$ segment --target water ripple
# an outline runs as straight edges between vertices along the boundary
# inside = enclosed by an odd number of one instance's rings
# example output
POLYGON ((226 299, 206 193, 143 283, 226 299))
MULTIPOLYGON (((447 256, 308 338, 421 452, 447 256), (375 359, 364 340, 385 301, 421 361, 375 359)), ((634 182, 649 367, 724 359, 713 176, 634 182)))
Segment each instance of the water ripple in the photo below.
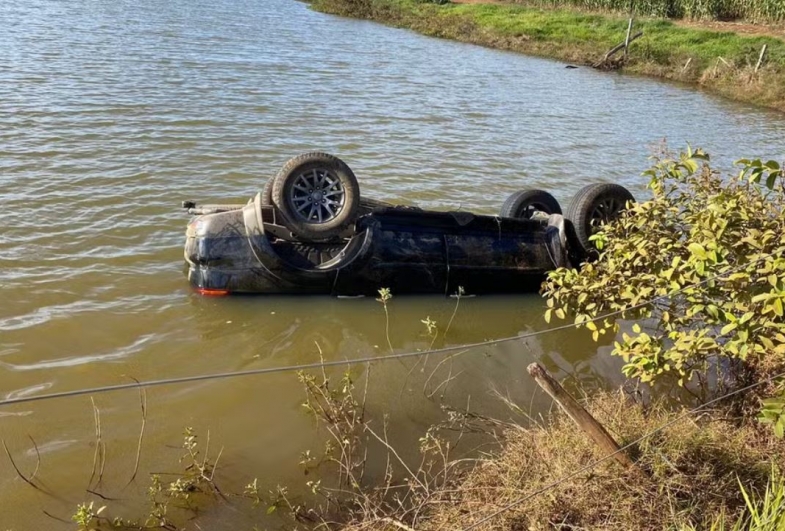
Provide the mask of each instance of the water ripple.
POLYGON ((149 346, 153 339, 161 339, 154 334, 142 336, 131 344, 106 353, 76 356, 72 356, 50 360, 43 360, 28 364, 16 364, 5 362, 0 362, 0 366, 12 371, 25 371, 54 369, 77 366, 97 362, 116 361, 133 355, 142 351, 149 346))
MULTIPOLYGON (((591 181, 621 182, 645 198, 645 182, 639 177, 652 146, 664 138, 677 147, 689 142, 709 149, 722 166, 739 156, 785 157, 785 120, 782 115, 728 102, 682 87, 585 69, 567 70, 559 63, 424 37, 379 25, 319 14, 292 0, 237 1, 213 0, 27 0, 0 2, 0 286, 0 388, 5 393, 27 393, 47 386, 75 388, 87 378, 104 378, 104 362, 114 361, 149 376, 164 372, 221 370, 257 356, 297 356, 313 346, 312 336, 343 358, 342 344, 377 345, 364 337, 378 325, 372 311, 360 318, 349 306, 275 299, 193 302, 182 273, 182 242, 187 217, 179 210, 180 201, 245 202, 294 154, 315 150, 335 152, 355 169, 364 194, 437 209, 465 209, 494 215, 508 195, 524 187, 547 188, 565 205, 576 191, 591 181)), ((496 315, 498 302, 489 302, 473 322, 472 341, 516 332, 517 299, 496 315)), ((401 320, 419 323, 420 311, 401 309, 401 320)))

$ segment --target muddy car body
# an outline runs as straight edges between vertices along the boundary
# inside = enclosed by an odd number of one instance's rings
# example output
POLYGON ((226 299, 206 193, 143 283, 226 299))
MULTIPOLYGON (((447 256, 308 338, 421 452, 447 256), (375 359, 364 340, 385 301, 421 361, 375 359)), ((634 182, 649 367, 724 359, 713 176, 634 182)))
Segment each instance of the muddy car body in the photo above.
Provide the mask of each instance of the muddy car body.
MULTIPOLYGON (((380 288, 388 288, 394 293, 438 293, 450 295, 462 289, 465 294, 536 292, 548 270, 577 263, 585 256, 585 241, 581 242, 550 193, 530 190, 514 194, 505 203, 499 216, 480 215, 467 212, 436 212, 360 198, 358 188, 341 196, 339 192, 353 185, 339 182, 340 171, 351 172, 324 154, 309 154, 293 159, 275 179, 275 186, 269 185, 245 205, 203 205, 185 201, 184 206, 194 217, 188 225, 185 246, 188 280, 202 294, 256 293, 277 294, 327 294, 339 296, 375 295, 380 288), (345 214, 352 209, 339 224, 336 212, 345 214), (297 219, 297 208, 306 213, 297 219)), ((584 202, 595 210, 578 213, 587 219, 607 214, 607 194, 584 202)), ((625 205, 615 195, 615 205, 625 205)))

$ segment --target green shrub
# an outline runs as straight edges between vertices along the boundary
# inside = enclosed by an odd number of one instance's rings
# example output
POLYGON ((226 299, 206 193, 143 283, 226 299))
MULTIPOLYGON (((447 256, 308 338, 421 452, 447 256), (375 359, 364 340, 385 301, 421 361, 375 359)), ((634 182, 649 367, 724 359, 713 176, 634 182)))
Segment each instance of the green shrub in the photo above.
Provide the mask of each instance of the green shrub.
POLYGON ((741 384, 773 374, 785 366, 785 194, 780 166, 776 161, 742 160, 739 175, 724 179, 710 167, 708 154, 689 150, 676 159, 659 160, 646 174, 649 178, 653 199, 631 206, 618 222, 607 225, 592 237, 601 254, 596 262, 583 264, 580 270, 562 268, 551 273, 543 287, 549 308, 545 317, 569 318, 593 331, 594 340, 607 333, 619 331, 619 324, 611 318, 592 323, 588 319, 621 310, 623 317, 640 320, 632 329, 624 332, 612 351, 625 359, 624 374, 649 383, 668 375, 676 375, 680 385, 694 378, 706 383, 710 367, 735 368, 732 374, 741 384), (660 296, 658 302, 635 308, 641 303, 660 296))

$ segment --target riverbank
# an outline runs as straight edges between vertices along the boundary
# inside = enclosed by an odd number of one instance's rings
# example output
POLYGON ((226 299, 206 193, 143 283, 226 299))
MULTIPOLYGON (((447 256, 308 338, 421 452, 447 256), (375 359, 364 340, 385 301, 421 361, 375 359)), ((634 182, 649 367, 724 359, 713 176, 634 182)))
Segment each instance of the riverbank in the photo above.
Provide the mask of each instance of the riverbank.
MULTIPOLYGON (((612 48, 624 40, 628 22, 627 16, 496 3, 424 3, 413 0, 314 0, 313 8, 328 13, 372 20, 399 27, 405 27, 426 35, 555 59, 582 66, 593 66, 612 48)), ((608 62, 605 66, 622 72, 653 77, 696 85, 729 98, 775 109, 785 112, 785 41, 773 36, 753 35, 707 29, 663 19, 642 18, 635 21, 634 32, 643 32, 642 36, 631 45, 629 57, 608 62), (759 66, 758 62, 764 44, 767 50, 759 66)))
POLYGON ((666 408, 660 403, 643 407, 622 394, 601 392, 588 398, 584 404, 622 445, 633 444, 634 466, 625 470, 615 461, 603 462, 604 455, 560 409, 528 429, 512 427, 497 435, 502 445, 498 451, 482 454, 466 471, 446 476, 445 483, 429 482, 425 473, 418 476, 423 486, 418 487, 413 477, 409 479, 411 495, 422 506, 389 511, 383 515, 357 510, 342 531, 377 531, 467 529, 479 531, 508 530, 616 530, 677 531, 720 530, 777 531, 785 522, 782 504, 773 501, 785 492, 776 464, 785 458, 785 447, 781 440, 750 422, 734 422, 715 412, 680 419, 686 410, 666 408), (589 471, 584 470, 591 463, 599 463, 589 471), (759 517, 757 521, 750 517, 755 512, 759 517))

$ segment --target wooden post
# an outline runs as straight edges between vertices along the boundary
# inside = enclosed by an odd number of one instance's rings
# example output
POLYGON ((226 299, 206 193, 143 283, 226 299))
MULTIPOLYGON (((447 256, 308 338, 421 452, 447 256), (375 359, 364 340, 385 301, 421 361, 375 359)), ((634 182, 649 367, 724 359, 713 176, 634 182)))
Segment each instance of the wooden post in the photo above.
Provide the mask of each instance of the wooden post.
POLYGON ((626 453, 620 451, 619 445, 596 419, 583 407, 538 363, 533 363, 528 366, 528 372, 534 379, 572 419, 601 449, 605 455, 613 454, 616 461, 626 468, 634 467, 633 462, 626 453))
POLYGON ((628 45, 642 36, 643 36, 643 32, 641 31, 630 37, 628 43, 627 41, 623 42, 609 50, 601 60, 593 65, 594 68, 598 68, 608 61, 608 59, 621 50, 625 48, 625 43, 627 47, 628 45))
POLYGON ((631 32, 633 24, 633 19, 632 16, 629 20, 629 22, 625 40, 624 51, 625 58, 626 58, 628 54, 628 50, 630 42, 631 32))
POLYGON ((764 44, 761 50, 761 51, 758 62, 757 63, 754 71, 757 73, 763 61, 767 48, 767 44, 764 44))

